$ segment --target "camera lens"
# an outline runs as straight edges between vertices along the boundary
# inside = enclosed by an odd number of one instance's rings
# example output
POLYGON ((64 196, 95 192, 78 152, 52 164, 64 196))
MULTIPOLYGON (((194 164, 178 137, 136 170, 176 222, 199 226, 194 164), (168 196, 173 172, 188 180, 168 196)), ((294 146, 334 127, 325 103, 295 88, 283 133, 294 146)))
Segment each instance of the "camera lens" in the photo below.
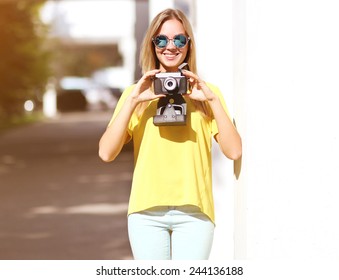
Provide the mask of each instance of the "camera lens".
POLYGON ((176 89, 177 88, 177 84, 176 80, 172 77, 169 77, 165 79, 164 84, 164 88, 168 91, 172 91, 176 89))

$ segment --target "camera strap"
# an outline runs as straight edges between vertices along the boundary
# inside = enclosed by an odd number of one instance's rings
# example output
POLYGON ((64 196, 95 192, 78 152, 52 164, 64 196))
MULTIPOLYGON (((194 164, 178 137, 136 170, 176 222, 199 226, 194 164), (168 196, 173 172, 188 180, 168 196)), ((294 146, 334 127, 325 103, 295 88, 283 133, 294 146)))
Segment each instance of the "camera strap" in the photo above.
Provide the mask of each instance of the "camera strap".
POLYGON ((186 125, 186 113, 187 105, 182 95, 178 94, 170 95, 160 98, 158 102, 156 114, 153 118, 153 124, 157 126, 161 126, 186 125))

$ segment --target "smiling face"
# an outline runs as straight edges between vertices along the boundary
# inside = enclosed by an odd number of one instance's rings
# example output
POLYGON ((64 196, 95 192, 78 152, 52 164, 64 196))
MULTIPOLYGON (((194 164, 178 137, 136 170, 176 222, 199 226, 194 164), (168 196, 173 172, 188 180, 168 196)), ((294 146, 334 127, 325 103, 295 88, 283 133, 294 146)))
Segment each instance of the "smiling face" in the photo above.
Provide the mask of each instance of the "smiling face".
MULTIPOLYGON (((154 46, 155 48, 156 55, 160 63, 160 70, 163 72, 175 72, 178 70, 178 66, 184 62, 188 52, 189 47, 188 46, 188 42, 183 48, 179 48, 175 46, 173 40, 170 40, 166 47, 160 49, 154 46)), ((185 30, 181 22, 175 19, 171 19, 164 22, 161 26, 156 35, 166 35, 169 39, 173 39, 176 35, 181 34, 186 34, 185 30)))

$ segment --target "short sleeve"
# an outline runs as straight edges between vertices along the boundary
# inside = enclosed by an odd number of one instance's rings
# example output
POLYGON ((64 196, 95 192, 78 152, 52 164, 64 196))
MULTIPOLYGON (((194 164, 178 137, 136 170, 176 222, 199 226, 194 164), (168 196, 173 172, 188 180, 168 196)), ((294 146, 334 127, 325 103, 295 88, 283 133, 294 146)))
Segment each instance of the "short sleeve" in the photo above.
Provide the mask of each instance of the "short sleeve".
MULTIPOLYGON (((133 85, 126 88, 119 99, 114 111, 113 115, 108 125, 108 127, 110 126, 120 111, 126 99, 132 91, 135 86, 136 85, 133 85)), ((137 122, 137 118, 135 114, 136 113, 133 113, 129 122, 128 126, 127 131, 130 136, 132 136, 133 127, 135 126, 135 122, 137 122)))

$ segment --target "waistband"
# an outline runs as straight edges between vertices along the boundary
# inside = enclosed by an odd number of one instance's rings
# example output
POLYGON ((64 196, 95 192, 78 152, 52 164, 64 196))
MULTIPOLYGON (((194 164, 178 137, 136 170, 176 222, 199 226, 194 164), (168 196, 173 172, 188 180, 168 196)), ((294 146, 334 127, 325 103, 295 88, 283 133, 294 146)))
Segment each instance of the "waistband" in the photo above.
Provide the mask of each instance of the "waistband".
POLYGON ((201 213, 201 211, 199 207, 194 205, 183 205, 179 206, 157 206, 146 209, 140 212, 156 212, 160 213, 172 211, 175 211, 187 213, 201 213))

